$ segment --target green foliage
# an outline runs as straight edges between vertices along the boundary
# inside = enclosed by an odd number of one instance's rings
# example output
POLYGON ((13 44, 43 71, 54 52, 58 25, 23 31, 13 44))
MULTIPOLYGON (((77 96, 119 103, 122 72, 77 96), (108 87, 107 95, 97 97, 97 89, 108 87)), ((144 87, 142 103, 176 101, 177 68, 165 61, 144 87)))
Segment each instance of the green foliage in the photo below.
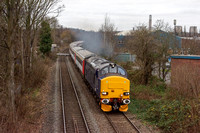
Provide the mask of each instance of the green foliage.
POLYGON ((44 55, 48 54, 50 52, 51 48, 52 41, 51 34, 51 29, 49 23, 45 21, 44 20, 41 24, 40 40, 40 50, 43 54, 44 55))
POLYGON ((137 117, 143 120, 145 120, 146 116, 147 118, 147 113, 148 109, 152 107, 154 103, 155 102, 152 102, 148 100, 143 100, 131 99, 131 103, 129 105, 129 111, 135 114, 137 114, 137 117))
POLYGON ((132 99, 131 102, 131 104, 129 104, 129 111, 137 115, 138 118, 148 122, 162 129, 163 129, 164 132, 184 132, 186 131, 193 125, 198 121, 197 116, 195 120, 192 118, 192 114, 190 113, 191 107, 188 103, 181 100, 177 100, 169 101, 163 99, 159 100, 160 99, 154 100, 142 100, 132 99))
POLYGON ((133 97, 134 98, 142 100, 151 100, 158 99, 162 98, 165 94, 165 89, 161 87, 163 86, 150 86, 138 85, 134 87, 132 84, 131 89, 131 90, 133 97))
POLYGON ((191 116, 190 111, 191 108, 189 104, 179 100, 167 101, 163 100, 158 102, 151 107, 147 109, 146 115, 145 119, 155 124, 159 127, 163 129, 167 132, 181 132, 186 131, 186 129, 189 125, 191 116))
POLYGON ((199 110, 200 109, 200 105, 198 101, 195 101, 191 102, 191 99, 186 99, 180 96, 176 95, 170 98, 171 99, 168 98, 169 92, 164 83, 160 80, 156 78, 152 78, 149 86, 141 85, 137 85, 131 84, 131 102, 129 105, 129 111, 137 115, 137 117, 151 124, 155 125, 160 128, 165 132, 176 132, 199 131, 198 129, 194 130, 194 126, 198 127, 198 123, 200 120, 199 115, 197 110, 199 110))

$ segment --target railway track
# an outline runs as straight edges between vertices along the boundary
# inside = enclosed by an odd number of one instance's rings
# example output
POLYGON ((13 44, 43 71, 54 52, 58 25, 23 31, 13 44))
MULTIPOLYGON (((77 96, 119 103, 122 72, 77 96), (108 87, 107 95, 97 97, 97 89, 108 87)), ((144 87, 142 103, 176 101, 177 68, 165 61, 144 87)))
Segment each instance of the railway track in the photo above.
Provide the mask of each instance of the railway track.
MULTIPOLYGON (((88 132, 88 133, 92 132, 89 128, 88 123, 83 112, 83 110, 80 103, 76 89, 69 68, 68 64, 69 65, 66 61, 64 57, 61 57, 60 77, 61 85, 60 85, 63 90, 61 91, 61 95, 64 107, 62 107, 63 109, 63 131, 64 133, 69 132, 73 132, 77 133, 82 132, 88 132)), ((119 112, 112 112, 110 113, 105 113, 105 116, 110 124, 113 130, 113 132, 119 133, 123 132, 123 133, 127 132, 136 133, 141 133, 137 127, 130 120, 126 115, 126 114, 119 112)))
POLYGON ((73 132, 78 133, 86 133, 84 132, 90 133, 90 130, 87 123, 82 107, 77 94, 76 88, 72 79, 72 77, 67 64, 64 57, 61 57, 60 66, 60 82, 61 94, 62 104, 63 122, 63 132, 65 133, 69 133, 73 132))
POLYGON ((111 112, 109 113, 105 113, 105 115, 108 120, 115 131, 117 133, 141 133, 140 131, 135 124, 131 122, 131 120, 126 116, 127 115, 121 112, 111 112))

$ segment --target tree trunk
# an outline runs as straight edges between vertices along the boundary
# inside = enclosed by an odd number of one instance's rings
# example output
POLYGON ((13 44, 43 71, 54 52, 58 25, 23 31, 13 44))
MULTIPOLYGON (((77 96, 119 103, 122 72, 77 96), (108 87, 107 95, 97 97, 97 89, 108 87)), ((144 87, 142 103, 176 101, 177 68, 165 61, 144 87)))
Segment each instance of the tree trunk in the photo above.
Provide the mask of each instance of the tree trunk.
POLYGON ((10 47, 9 54, 9 58, 8 69, 9 75, 7 80, 8 88, 9 95, 10 101, 10 112, 11 118, 13 123, 15 123, 17 118, 16 112, 15 101, 15 81, 14 77, 15 63, 14 56, 15 58, 14 47, 11 43, 12 43, 11 41, 11 37, 8 37, 8 43, 11 44, 10 47))
POLYGON ((161 69, 161 64, 159 60, 158 66, 159 64, 158 71, 159 78, 161 78, 161 71, 160 73, 161 69))
POLYGON ((23 37, 22 39, 23 35, 21 30, 20 32, 21 46, 21 55, 22 69, 22 89, 26 88, 25 87, 25 61, 24 58, 25 60, 24 55, 24 48, 23 37))
POLYGON ((10 90, 9 89, 11 96, 11 102, 12 114, 13 122, 16 122, 16 114, 15 99, 15 87, 14 72, 15 67, 14 54, 14 50, 12 47, 11 51, 10 62, 11 67, 10 72, 9 88, 10 90))
POLYGON ((6 1, 7 15, 8 20, 7 31, 7 37, 6 41, 9 48, 8 57, 8 75, 7 82, 8 92, 10 101, 10 113, 12 121, 14 124, 16 121, 17 116, 16 114, 15 97, 15 79, 14 75, 15 67, 15 62, 14 57, 15 59, 14 42, 13 44, 15 28, 14 21, 15 23, 14 17, 14 13, 15 1, 13 0, 9 1, 6 1))

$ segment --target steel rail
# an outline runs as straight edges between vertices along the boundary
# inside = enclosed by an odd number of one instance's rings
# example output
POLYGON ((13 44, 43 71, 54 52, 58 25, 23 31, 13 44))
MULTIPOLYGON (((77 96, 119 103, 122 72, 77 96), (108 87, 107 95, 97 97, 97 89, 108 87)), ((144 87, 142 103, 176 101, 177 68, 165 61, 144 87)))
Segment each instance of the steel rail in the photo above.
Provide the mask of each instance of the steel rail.
POLYGON ((88 133, 90 133, 90 132, 86 119, 84 114, 83 111, 80 101, 78 97, 78 96, 75 85, 72 79, 72 78, 68 65, 66 61, 65 61, 69 75, 71 83, 72 83, 73 89, 76 96, 77 101, 82 115, 82 117, 84 121, 84 123, 88 133))
POLYGON ((130 119, 126 116, 124 112, 122 112, 122 113, 132 126, 133 128, 134 126, 135 131, 136 129, 138 133, 142 133, 141 132, 137 127, 136 125, 132 123, 130 119))
POLYGON ((119 133, 117 129, 117 128, 109 117, 106 113, 105 111, 104 113, 105 115, 111 125, 115 131, 117 133, 119 133))
POLYGON ((61 98, 62 110, 63 122, 63 126, 64 130, 63 128, 64 133, 66 133, 66 126, 65 113, 64 101, 63 90, 62 78, 61 67, 60 65, 60 86, 61 98))

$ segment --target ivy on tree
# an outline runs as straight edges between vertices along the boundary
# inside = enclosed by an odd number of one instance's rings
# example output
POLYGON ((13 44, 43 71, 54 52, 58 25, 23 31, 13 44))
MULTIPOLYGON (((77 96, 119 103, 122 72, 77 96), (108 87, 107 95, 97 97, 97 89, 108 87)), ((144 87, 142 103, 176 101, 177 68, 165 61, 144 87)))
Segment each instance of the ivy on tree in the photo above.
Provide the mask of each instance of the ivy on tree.
POLYGON ((49 23, 45 21, 44 20, 41 24, 40 40, 40 48, 39 48, 40 50, 43 54, 44 55, 48 54, 50 52, 51 48, 52 41, 51 34, 51 29, 49 23))

